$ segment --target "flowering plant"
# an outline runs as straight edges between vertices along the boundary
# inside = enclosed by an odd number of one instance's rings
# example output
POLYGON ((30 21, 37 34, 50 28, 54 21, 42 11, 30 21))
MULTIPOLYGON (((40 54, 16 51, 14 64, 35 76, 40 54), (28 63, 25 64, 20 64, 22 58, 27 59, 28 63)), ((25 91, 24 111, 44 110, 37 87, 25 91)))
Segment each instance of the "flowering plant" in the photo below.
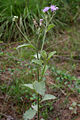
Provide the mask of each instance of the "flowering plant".
MULTIPOLYGON (((51 20, 52 20, 53 16, 50 18, 48 18, 48 14, 46 17, 46 14, 44 14, 44 18, 43 20, 41 17, 40 22, 40 23, 37 29, 38 33, 38 40, 36 44, 38 45, 33 45, 29 39, 23 34, 21 30, 16 23, 18 29, 28 42, 28 44, 19 45, 17 48, 18 49, 24 47, 30 48, 35 51, 35 55, 34 53, 33 58, 31 62, 33 64, 36 66, 37 76, 37 82, 36 80, 32 83, 34 84, 24 84, 24 86, 29 88, 33 90, 37 95, 37 103, 34 107, 33 104, 30 109, 24 113, 24 120, 29 120, 33 118, 36 114, 37 112, 37 120, 40 120, 40 107, 39 107, 41 103, 47 100, 56 99, 56 97, 55 96, 50 94, 46 94, 46 90, 45 81, 43 79, 44 76, 46 71, 48 68, 48 62, 50 59, 56 52, 54 51, 48 54, 47 53, 44 49, 44 45, 46 37, 46 33, 52 28, 54 27, 54 24, 50 24, 51 20), (43 33, 42 43, 41 45, 39 50, 39 46, 38 48, 41 32, 42 31, 43 33), (44 25, 43 23, 44 21, 44 25), (36 46, 38 47, 35 47, 36 46)), ((53 5, 49 6, 51 7, 46 7, 42 10, 43 12, 44 13, 48 12, 50 9, 52 13, 53 12, 57 10, 59 8, 53 5)))

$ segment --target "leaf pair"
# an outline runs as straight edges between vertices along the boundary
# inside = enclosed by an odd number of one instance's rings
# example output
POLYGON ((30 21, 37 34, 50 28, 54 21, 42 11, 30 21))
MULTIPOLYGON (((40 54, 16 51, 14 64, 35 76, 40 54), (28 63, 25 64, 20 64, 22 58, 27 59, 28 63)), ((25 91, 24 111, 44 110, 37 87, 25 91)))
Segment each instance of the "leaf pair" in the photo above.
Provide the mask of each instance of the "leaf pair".
POLYGON ((32 84, 24 84, 25 87, 27 87, 36 91, 36 93, 40 94, 42 97, 41 103, 42 102, 46 100, 56 99, 57 98, 53 95, 49 94, 45 94, 46 90, 45 82, 44 81, 38 82, 36 81, 32 84))
POLYGON ((43 96, 44 96, 46 90, 45 86, 45 82, 44 81, 38 82, 36 81, 32 84, 24 84, 24 86, 34 90, 39 94, 43 96))

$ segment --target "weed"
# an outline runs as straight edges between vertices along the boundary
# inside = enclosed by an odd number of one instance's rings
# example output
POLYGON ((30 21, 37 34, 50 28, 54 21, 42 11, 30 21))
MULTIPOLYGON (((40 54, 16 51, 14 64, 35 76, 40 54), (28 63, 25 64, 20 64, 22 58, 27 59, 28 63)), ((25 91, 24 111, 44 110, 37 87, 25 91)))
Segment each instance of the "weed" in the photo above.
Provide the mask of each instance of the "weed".
POLYGON ((80 89, 79 90, 79 85, 80 87, 79 82, 80 80, 76 77, 67 73, 65 72, 67 71, 58 70, 54 67, 51 67, 52 75, 54 78, 55 76, 55 86, 52 87, 55 88, 56 87, 60 89, 65 89, 67 93, 71 93, 69 92, 72 91, 72 95, 74 91, 75 93, 77 90, 78 94, 80 89), (70 91, 68 91, 69 89, 70 91))

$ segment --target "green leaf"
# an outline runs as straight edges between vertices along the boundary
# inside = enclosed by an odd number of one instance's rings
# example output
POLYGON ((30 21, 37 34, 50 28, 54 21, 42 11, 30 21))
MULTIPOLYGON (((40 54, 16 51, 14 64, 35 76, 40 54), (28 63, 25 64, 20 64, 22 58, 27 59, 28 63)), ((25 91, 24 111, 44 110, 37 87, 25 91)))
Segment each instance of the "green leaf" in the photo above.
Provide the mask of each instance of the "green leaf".
POLYGON ((57 98, 53 95, 49 94, 45 94, 41 102, 48 100, 55 99, 57 98))
POLYGON ((43 66, 41 74, 43 76, 46 72, 48 68, 48 66, 46 65, 44 66, 43 66))
POLYGON ((41 95, 44 96, 46 90, 45 86, 45 82, 44 81, 38 82, 36 80, 33 84, 35 91, 41 95))
POLYGON ((42 58, 45 59, 47 58, 47 54, 46 51, 43 50, 41 53, 42 58))
POLYGON ((36 114, 36 111, 30 108, 29 110, 25 112, 23 116, 24 120, 29 120, 33 118, 36 114))
POLYGON ((24 86, 30 88, 30 89, 34 89, 33 86, 33 84, 24 84, 24 86))
POLYGON ((33 59, 32 62, 33 63, 37 64, 41 66, 43 62, 42 60, 33 59))
POLYGON ((46 32, 47 32, 55 26, 54 24, 50 24, 48 27, 46 32))
POLYGON ((55 51, 51 52, 50 52, 48 56, 48 60, 50 60, 50 58, 57 52, 55 51))
POLYGON ((32 44, 22 44, 24 45, 20 45, 16 48, 18 49, 24 47, 26 47, 36 49, 32 44))
POLYGON ((46 65, 44 70, 44 74, 47 70, 48 68, 48 65, 46 65))

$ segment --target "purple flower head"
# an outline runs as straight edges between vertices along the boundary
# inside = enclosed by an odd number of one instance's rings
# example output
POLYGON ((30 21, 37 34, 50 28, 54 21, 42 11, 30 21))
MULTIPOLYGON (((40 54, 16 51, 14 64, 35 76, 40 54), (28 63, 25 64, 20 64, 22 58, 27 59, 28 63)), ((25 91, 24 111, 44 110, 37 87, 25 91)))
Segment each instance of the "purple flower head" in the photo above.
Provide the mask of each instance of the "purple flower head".
POLYGON ((44 21, 42 20, 44 19, 40 19, 40 22, 44 21))
POLYGON ((40 19, 40 27, 42 24, 43 19, 40 19))
POLYGON ((47 12, 50 8, 51 7, 45 7, 43 10, 43 12, 47 12))
POLYGON ((50 7, 52 12, 53 12, 59 9, 59 8, 54 5, 50 5, 52 6, 50 7))

